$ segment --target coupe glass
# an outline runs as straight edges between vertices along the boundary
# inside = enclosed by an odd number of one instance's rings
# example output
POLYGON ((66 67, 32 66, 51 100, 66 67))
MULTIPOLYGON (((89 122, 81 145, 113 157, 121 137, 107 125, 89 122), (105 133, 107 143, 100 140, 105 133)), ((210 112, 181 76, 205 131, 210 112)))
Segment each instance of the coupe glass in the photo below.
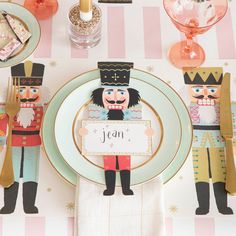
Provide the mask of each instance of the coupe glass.
POLYGON ((32 14, 34 14, 37 19, 42 20, 52 17, 56 12, 58 8, 58 4, 57 0, 25 0, 24 3, 24 7, 28 9, 32 14))
POLYGON ((205 58, 205 53, 203 49, 200 45, 193 41, 193 39, 196 35, 204 33, 208 30, 219 21, 223 18, 226 13, 228 8, 228 4, 227 0, 163 0, 164 7, 168 15, 178 30, 184 33, 187 39, 173 45, 169 50, 168 57, 171 63, 178 68, 189 67, 198 67, 204 62, 205 58))

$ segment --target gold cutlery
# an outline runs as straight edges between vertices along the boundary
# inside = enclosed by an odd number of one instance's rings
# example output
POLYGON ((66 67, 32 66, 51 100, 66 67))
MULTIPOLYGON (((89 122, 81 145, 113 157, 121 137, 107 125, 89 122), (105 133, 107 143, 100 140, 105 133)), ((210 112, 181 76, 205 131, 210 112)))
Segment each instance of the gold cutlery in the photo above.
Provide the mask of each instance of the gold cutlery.
POLYGON ((226 73, 224 76, 222 83, 221 89, 220 108, 220 126, 221 134, 223 137, 225 141, 226 165, 226 190, 232 195, 236 195, 236 169, 234 159, 232 140, 233 138, 233 133, 232 114, 231 109, 230 88, 230 74, 226 73))
POLYGON ((5 111, 9 118, 8 123, 8 131, 7 144, 7 148, 5 158, 2 169, 0 177, 0 184, 4 187, 10 187, 14 182, 14 176, 12 160, 12 126, 13 120, 16 114, 19 112, 20 108, 20 100, 17 95, 19 91, 19 85, 20 80, 19 79, 15 79, 14 84, 14 86, 11 79, 9 79, 8 84, 7 98, 6 100, 5 111))

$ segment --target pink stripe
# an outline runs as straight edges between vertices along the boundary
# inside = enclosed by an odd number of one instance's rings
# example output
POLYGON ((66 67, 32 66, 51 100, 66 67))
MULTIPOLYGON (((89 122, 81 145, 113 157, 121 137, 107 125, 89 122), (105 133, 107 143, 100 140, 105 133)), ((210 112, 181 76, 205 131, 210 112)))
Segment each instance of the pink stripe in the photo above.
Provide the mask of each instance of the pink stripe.
POLYGON ((232 18, 230 8, 227 13, 223 19, 217 24, 216 25, 216 30, 218 45, 219 58, 222 59, 235 59, 236 57, 236 53, 234 40, 234 36, 232 22, 232 18))
POLYGON ((88 58, 88 50, 76 48, 75 46, 71 44, 71 58, 88 58))
POLYGON ((195 218, 195 236, 213 236, 215 235, 215 231, 214 218, 207 218, 203 217, 205 218, 195 218))
POLYGON ((3 219, 4 218, 0 217, 0 236, 3 236, 3 219))
POLYGON ((47 20, 40 21, 41 31, 41 37, 40 42, 34 54, 34 57, 39 58, 49 58, 51 57, 52 45, 52 18, 51 18, 47 20))
POLYGON ((124 13, 124 7, 108 7, 107 9, 107 13, 108 33, 108 57, 111 58, 125 58, 125 32, 124 13))
POLYGON ((45 217, 26 217, 25 220, 25 236, 45 236, 45 217))
POLYGON ((74 217, 68 217, 68 236, 73 236, 74 234, 74 217))
POLYGON ((160 11, 159 7, 145 7, 143 8, 144 26, 144 34, 145 54, 145 58, 154 59, 158 59, 162 58, 162 54, 161 35, 160 12, 160 11))
POLYGON ((165 236, 173 236, 173 222, 172 218, 165 218, 166 232, 165 236))

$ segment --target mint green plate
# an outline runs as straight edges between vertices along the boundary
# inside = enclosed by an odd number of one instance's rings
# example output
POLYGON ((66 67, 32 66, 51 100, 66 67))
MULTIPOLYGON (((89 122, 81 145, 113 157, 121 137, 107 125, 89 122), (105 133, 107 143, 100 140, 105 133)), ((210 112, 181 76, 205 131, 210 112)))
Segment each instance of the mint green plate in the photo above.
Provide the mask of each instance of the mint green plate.
POLYGON ((5 62, 0 61, 0 68, 5 67, 7 67, 15 65, 19 63, 28 57, 33 53, 37 46, 39 42, 40 38, 40 26, 38 22, 34 16, 28 10, 22 6, 15 3, 7 2, 0 2, 0 11, 5 11, 10 14, 17 17, 18 18, 24 23, 25 23, 28 28, 28 29, 32 35, 31 37, 26 44, 25 44, 23 49, 17 54, 5 62))
MULTIPOLYGON (((57 146, 56 140, 55 139, 54 126, 58 111, 66 98, 70 96, 70 94, 80 86, 92 80, 98 79, 100 77, 99 70, 94 70, 81 75, 72 80, 62 87, 52 99, 45 114, 43 125, 42 133, 44 149, 47 156, 52 165, 61 176, 70 183, 76 185, 76 174, 71 167, 67 165, 57 146)), ((144 85, 140 93, 148 93, 147 89, 153 86, 163 93, 173 105, 175 112, 179 118, 180 124, 179 123, 180 129, 181 137, 177 152, 172 159, 170 158, 168 163, 165 163, 165 167, 161 174, 164 182, 166 182, 174 176, 184 163, 188 155, 191 146, 192 138, 192 128, 190 118, 187 110, 182 100, 172 88, 155 76, 139 70, 133 69, 131 72, 131 78, 148 83, 146 87, 144 85)), ((148 173, 141 172, 136 175, 132 184, 142 183, 151 179, 148 173)), ((102 184, 102 182, 99 176, 93 170, 88 179, 102 184)), ((160 170, 156 172, 156 166, 150 167, 149 171, 153 172, 151 176, 153 177, 160 174, 160 170)), ((153 105, 158 99, 158 97, 153 96, 153 105)), ((170 118, 173 114, 169 114, 170 118)), ((172 119, 175 123, 176 120, 172 119)), ((171 117, 168 122, 171 121, 171 117)), ((97 84, 95 80, 95 84, 97 84)))
MULTIPOLYGON (((174 106, 165 94, 157 88, 146 82, 135 78, 130 78, 130 87, 138 90, 142 99, 145 100, 146 104, 151 105, 155 112, 157 113, 162 124, 162 130, 155 134, 153 138, 153 142, 156 137, 162 137, 160 145, 157 151, 152 155, 143 163, 137 168, 133 168, 132 171, 131 185, 137 185, 148 181, 158 175, 160 175, 173 160, 180 146, 181 138, 182 134, 181 129, 181 122, 174 106)), ((77 88, 67 96, 61 105, 58 111, 55 122, 55 137, 58 148, 66 163, 77 173, 81 176, 96 183, 105 184, 104 169, 94 164, 82 155, 75 142, 74 141, 74 120, 78 113, 90 99, 93 90, 101 87, 101 83, 100 79, 93 79, 77 88)), ((132 155, 131 162, 133 164, 140 158, 132 155)), ((117 186, 120 186, 119 174, 116 179, 117 186)), ((146 114, 146 120, 150 120, 150 114, 146 114)), ((101 156, 99 157, 92 157, 99 160, 103 160, 101 156)), ((154 122, 151 126, 155 125, 154 122)), ((156 149, 156 146, 153 151, 156 149)))

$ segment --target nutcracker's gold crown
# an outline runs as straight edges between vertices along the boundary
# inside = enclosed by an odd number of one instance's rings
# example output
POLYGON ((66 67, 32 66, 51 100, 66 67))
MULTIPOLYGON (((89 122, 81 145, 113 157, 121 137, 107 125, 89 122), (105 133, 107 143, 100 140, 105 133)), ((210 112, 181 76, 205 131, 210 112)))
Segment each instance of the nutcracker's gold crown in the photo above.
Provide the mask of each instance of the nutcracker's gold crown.
POLYGON ((223 75, 223 68, 221 67, 203 67, 199 68, 183 68, 183 71, 185 84, 202 84, 219 85, 222 83, 223 75))

